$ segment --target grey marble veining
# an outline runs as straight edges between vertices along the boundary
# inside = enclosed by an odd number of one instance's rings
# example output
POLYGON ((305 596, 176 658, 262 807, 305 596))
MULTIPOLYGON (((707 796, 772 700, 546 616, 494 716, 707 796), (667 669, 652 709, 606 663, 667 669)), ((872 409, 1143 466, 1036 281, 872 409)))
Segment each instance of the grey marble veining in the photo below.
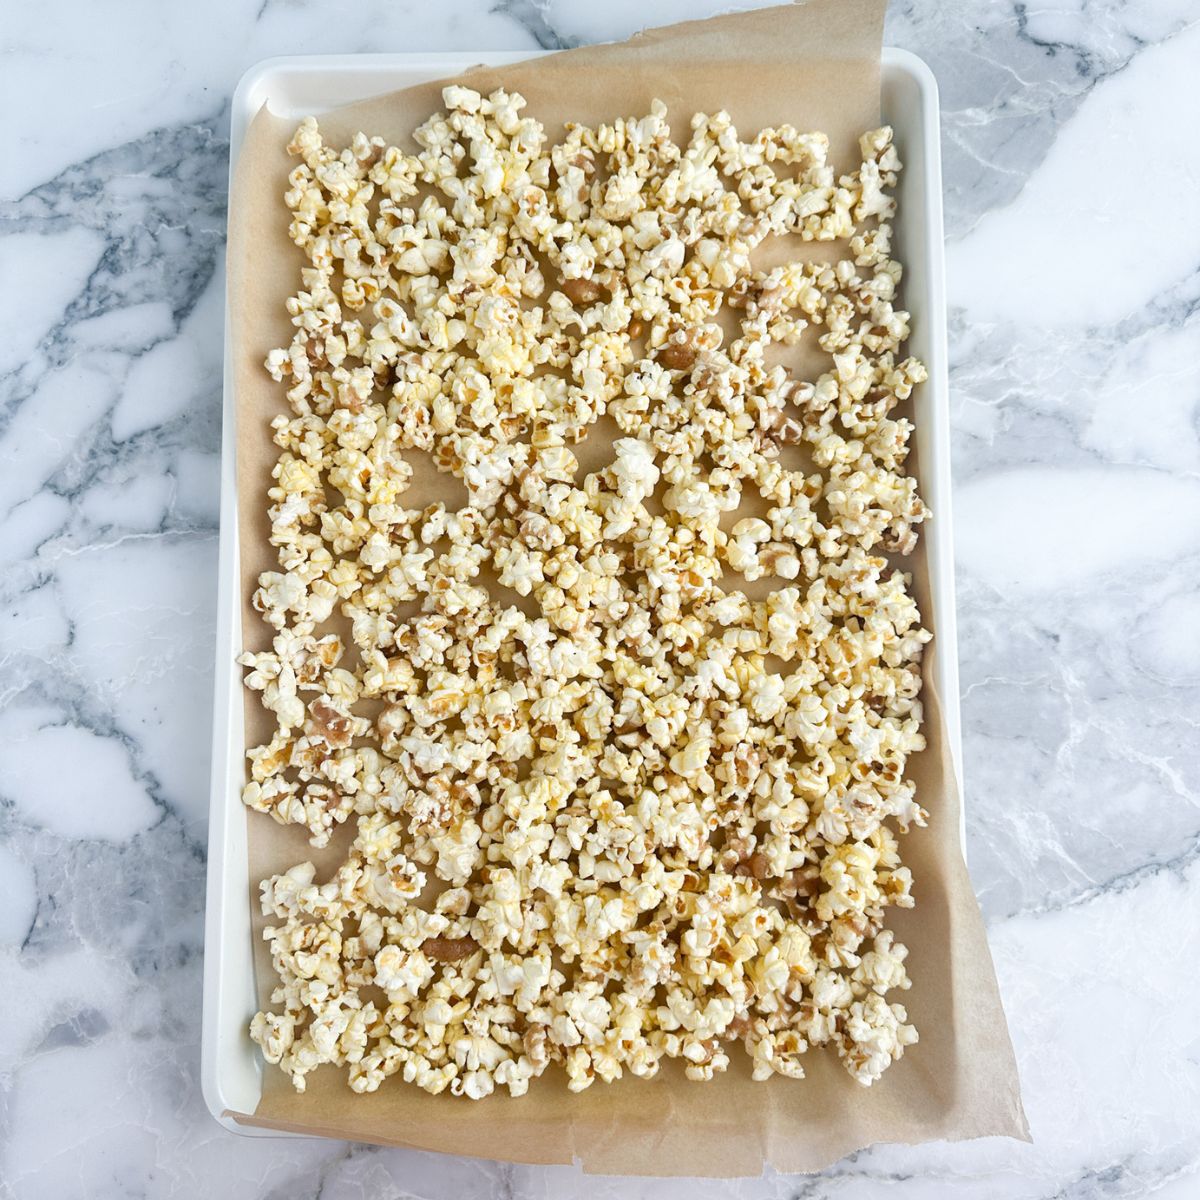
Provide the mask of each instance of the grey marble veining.
POLYGON ((576 1196, 855 1200, 859 1197, 1101 1200, 1200 1197, 1200 611, 1200 156, 1200 5, 1193 0, 1063 0, 1055 5, 896 0, 886 40, 922 54, 942 89, 949 269, 960 636, 969 854, 1013 1030, 1035 1142, 872 1148, 816 1176, 733 1182, 583 1179, 574 1168, 529 1168, 318 1141, 238 1139, 210 1121, 198 1091, 199 1002, 217 514, 227 99, 242 70, 266 55, 337 50, 564 47, 628 35, 640 27, 735 7, 717 0, 589 5, 576 0, 467 0, 435 6, 377 0, 345 8, 274 0, 164 8, 143 0, 100 6, 71 2, 55 15, 26 4, 7 14, 0 131, 0 463, 0 1022, 0 1197, 147 1196, 550 1198, 576 1196))

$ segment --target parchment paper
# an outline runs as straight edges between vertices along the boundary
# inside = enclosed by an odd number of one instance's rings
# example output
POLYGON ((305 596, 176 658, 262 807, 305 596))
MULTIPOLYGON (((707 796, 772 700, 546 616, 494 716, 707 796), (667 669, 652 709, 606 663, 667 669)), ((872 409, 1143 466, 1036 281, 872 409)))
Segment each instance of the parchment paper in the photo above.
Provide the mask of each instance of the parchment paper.
MULTIPOLYGON (((425 1093, 394 1078, 367 1097, 350 1092, 342 1069, 324 1068, 308 1077, 308 1091, 298 1096, 282 1072, 266 1066, 262 1099, 254 1114, 232 1114, 241 1122, 270 1128, 533 1163, 581 1162, 590 1173, 723 1176, 757 1175, 768 1162, 781 1171, 812 1171, 873 1142, 911 1143, 999 1134, 1028 1138, 1012 1053, 981 918, 960 851, 958 796, 938 703, 928 678, 936 641, 926 660, 926 750, 910 763, 921 803, 932 813, 929 827, 904 837, 901 851, 915 878, 916 909, 891 913, 890 925, 910 949, 911 991, 900 995, 921 1038, 870 1090, 853 1082, 829 1049, 814 1048, 806 1057, 807 1079, 752 1082, 745 1055, 735 1047, 729 1072, 708 1084, 689 1083, 673 1063, 651 1082, 630 1078, 571 1096, 561 1073, 544 1077, 520 1100, 497 1094, 479 1103, 425 1093)), ((779 122, 827 132, 836 169, 855 169, 859 134, 879 123, 879 58, 884 0, 811 0, 805 3, 654 30, 623 44, 568 51, 524 64, 469 72, 462 80, 484 92, 498 86, 521 91, 553 135, 566 118, 590 122, 645 113, 654 96, 667 102, 677 141, 694 111, 727 109, 743 133, 779 122)), ((231 197, 228 274, 238 419, 237 454, 244 632, 248 646, 263 646, 268 632, 249 604, 259 572, 273 567, 265 493, 276 451, 269 438, 268 419, 285 408, 283 392, 261 367, 267 350, 291 341, 284 301, 298 286, 302 257, 286 237, 287 214, 282 198, 290 162, 284 149, 294 125, 263 110, 248 130, 231 197)), ((340 146, 359 129, 411 147, 411 130, 440 106, 440 84, 429 84, 319 115, 326 138, 340 146)), ((324 873, 342 860, 346 839, 314 854, 303 832, 250 812, 248 897, 261 933, 256 894, 259 879, 310 857, 324 873)), ((259 744, 273 731, 256 696, 247 694, 246 745, 259 744)), ((261 1003, 266 1003, 274 978, 262 940, 255 949, 261 1003)), ((919 601, 928 599, 925 556, 909 560, 919 601)))

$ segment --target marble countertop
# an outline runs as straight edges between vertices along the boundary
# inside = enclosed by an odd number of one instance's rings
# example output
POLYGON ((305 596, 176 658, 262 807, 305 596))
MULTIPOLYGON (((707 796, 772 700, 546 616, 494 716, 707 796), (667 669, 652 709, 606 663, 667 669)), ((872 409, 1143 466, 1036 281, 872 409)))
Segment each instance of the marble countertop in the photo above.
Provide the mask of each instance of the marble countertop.
POLYGON ((290 0, 167 5, 141 0, 60 6, 13 5, 5 15, 0 187, 0 743, 0 1197, 421 1197, 807 1197, 981 1198, 1188 1200, 1200 1194, 1200 585, 1200 89, 1200 6, 1193 0, 1060 0, 1054 5, 896 0, 885 40, 918 51, 937 73, 943 101, 962 680, 969 853, 1018 1053, 1034 1145, 1001 1141, 866 1150, 817 1176, 727 1182, 584 1179, 576 1169, 524 1167, 319 1141, 237 1138, 212 1122, 199 1095, 199 1035, 222 343, 222 268, 230 91, 245 68, 265 56, 304 52, 571 46, 729 7, 728 0, 589 3, 576 0, 371 1, 345 6, 290 0))

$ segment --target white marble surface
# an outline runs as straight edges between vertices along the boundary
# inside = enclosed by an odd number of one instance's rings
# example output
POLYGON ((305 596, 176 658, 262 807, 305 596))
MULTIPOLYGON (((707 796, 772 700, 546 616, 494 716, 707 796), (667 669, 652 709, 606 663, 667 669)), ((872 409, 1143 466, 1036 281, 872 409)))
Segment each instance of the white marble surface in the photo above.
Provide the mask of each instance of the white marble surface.
POLYGON ((1190 1200, 1200 1194, 1200 410, 1200 89, 1200 5, 1194 0, 1052 0, 1050 4, 897 0, 886 40, 922 53, 940 78, 944 112, 969 853, 1012 1026, 1035 1140, 863 1151, 819 1176, 721 1183, 584 1179, 576 1170, 517 1167, 317 1141, 239 1139, 211 1122, 199 1094, 198 1046, 219 439, 223 233, 229 92, 244 68, 279 53, 572 45, 728 6, 727 0, 591 3, 580 0, 363 1, 353 5, 284 0, 175 5, 143 0, 9 6, 0 79, 0 602, 0 1197, 365 1197, 807 1197, 918 1197, 1190 1200))

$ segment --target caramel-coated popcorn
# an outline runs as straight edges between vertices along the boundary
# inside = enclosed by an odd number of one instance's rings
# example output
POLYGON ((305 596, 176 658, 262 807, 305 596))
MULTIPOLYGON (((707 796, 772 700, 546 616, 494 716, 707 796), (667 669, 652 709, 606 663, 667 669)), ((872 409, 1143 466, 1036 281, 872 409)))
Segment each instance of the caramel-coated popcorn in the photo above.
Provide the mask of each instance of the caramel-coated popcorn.
POLYGON ((909 315, 895 306, 901 267, 889 256, 898 158, 887 127, 864 135, 857 169, 837 176, 823 135, 779 126, 742 140, 726 113, 694 116, 688 141, 672 141, 664 108, 595 128, 572 124, 554 145, 518 95, 449 87, 410 154, 362 134, 338 153, 306 119, 291 142, 290 235, 308 259, 289 309, 296 334, 266 359, 291 408, 271 424, 279 455, 268 496, 279 569, 262 574, 253 602, 274 635, 270 650, 241 657, 277 730, 250 754, 246 804, 345 848, 343 865, 322 881, 307 862, 261 884, 277 987, 250 1034, 298 1087, 325 1062, 345 1067, 354 1090, 373 1091, 388 1077, 479 1100, 501 1087, 518 1096, 554 1064, 574 1091, 679 1058, 689 1078, 711 1080, 740 1041, 758 1078, 801 1075, 809 1047, 829 1044, 858 1082, 870 1085, 918 1036, 891 995, 910 984, 885 911, 913 903, 897 835, 926 820, 904 766, 921 746, 920 658, 927 639, 905 575, 885 556, 910 553, 926 511, 905 468, 911 424, 895 412, 926 372, 902 352, 909 315), (431 460, 458 501, 413 503, 414 462, 431 460), (827 356, 818 378, 789 374, 786 349, 807 338, 827 356), (798 258, 765 269, 755 254, 768 238, 789 240, 798 258), (840 243, 838 261, 803 261, 804 243, 840 243))

